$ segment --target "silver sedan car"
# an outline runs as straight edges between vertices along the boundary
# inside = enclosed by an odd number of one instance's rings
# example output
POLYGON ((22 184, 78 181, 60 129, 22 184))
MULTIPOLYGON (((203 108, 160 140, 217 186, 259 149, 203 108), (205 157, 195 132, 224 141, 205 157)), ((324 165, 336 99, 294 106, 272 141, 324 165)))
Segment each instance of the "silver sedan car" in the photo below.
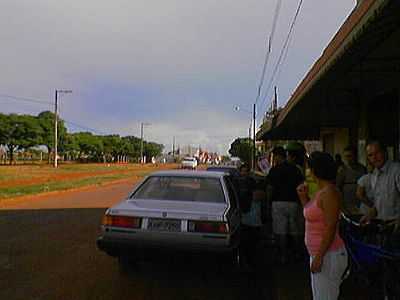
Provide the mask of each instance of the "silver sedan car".
POLYGON ((235 263, 239 264, 240 257, 238 249, 239 245, 240 214, 236 192, 229 174, 221 172, 201 171, 194 172, 181 170, 173 170, 156 172, 147 177, 133 191, 127 198, 107 210, 103 218, 101 226, 101 232, 97 240, 97 247, 111 256, 134 259, 155 249, 157 253, 164 250, 172 250, 174 254, 179 250, 200 253, 209 252, 220 253, 229 258, 235 263))

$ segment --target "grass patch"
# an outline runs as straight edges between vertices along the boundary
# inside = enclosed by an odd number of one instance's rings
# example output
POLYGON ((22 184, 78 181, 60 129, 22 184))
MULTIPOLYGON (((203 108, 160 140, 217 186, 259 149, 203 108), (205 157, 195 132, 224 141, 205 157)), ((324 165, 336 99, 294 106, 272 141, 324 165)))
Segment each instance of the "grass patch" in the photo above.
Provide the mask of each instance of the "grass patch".
POLYGON ((115 174, 111 175, 92 177, 77 180, 73 180, 54 182, 50 182, 45 184, 41 184, 28 186, 16 187, 4 188, 0 188, 0 199, 36 194, 45 192, 66 190, 86 186, 99 184, 120 179, 128 177, 124 174, 115 174))
POLYGON ((34 175, 30 174, 23 173, 21 174, 6 174, 2 173, 4 174, 0 174, 0 183, 6 181, 17 180, 26 179, 30 179, 35 177, 34 175))
POLYGON ((46 165, 40 165, 36 166, 28 165, 8 166, 0 167, 0 200, 3 199, 36 194, 53 191, 59 191, 77 188, 90 185, 94 185, 125 178, 142 177, 156 170, 176 168, 176 165, 172 164, 159 166, 131 164, 124 165, 112 164, 108 165, 102 164, 64 164, 55 170, 52 166, 46 165), (25 183, 23 179, 28 179, 25 183))

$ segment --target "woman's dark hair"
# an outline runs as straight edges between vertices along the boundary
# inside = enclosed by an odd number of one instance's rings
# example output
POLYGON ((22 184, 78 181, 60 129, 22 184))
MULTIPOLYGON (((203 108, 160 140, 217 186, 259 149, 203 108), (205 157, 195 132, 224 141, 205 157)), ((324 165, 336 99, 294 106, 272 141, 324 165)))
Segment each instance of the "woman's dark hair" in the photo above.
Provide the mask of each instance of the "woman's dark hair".
POLYGON ((312 153, 311 154, 308 161, 308 163, 310 168, 316 177, 321 179, 326 180, 332 181, 336 179, 336 167, 335 162, 334 160, 330 154, 325 152, 316 151, 312 153))

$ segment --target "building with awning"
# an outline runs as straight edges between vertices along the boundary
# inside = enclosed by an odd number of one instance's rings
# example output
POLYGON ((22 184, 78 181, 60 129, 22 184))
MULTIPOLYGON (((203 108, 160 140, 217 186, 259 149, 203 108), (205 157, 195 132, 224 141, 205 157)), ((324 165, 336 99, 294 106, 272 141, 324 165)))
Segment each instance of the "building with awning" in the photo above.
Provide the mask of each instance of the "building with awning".
POLYGON ((346 145, 357 146, 361 155, 367 139, 379 139, 387 145, 391 156, 399 159, 400 122, 400 0, 364 0, 359 2, 315 63, 298 86, 284 108, 264 122, 257 134, 257 140, 321 140, 324 150, 332 154, 341 152, 346 145))

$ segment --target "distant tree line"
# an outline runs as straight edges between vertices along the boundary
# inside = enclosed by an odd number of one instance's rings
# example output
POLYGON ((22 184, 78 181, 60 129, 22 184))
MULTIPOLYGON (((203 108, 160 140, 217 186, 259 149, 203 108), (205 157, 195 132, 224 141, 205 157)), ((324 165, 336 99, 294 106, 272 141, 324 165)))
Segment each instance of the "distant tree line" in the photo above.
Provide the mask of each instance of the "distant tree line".
MULTIPOLYGON (((58 155, 65 160, 69 160, 91 162, 138 162, 140 157, 140 152, 141 142, 140 138, 134 136, 104 135, 96 135, 89 132, 83 132, 69 133, 63 120, 59 118, 58 125, 58 155)), ((0 144, 6 152, 7 158, 10 164, 14 161, 16 152, 21 153, 38 153, 41 146, 47 148, 47 159, 50 161, 54 152, 54 113, 48 111, 44 111, 36 116, 29 115, 9 114, 4 114, 0 113, 0 144)), ((149 158, 159 156, 162 152, 164 146, 156 143, 143 141, 143 155, 149 158)))

